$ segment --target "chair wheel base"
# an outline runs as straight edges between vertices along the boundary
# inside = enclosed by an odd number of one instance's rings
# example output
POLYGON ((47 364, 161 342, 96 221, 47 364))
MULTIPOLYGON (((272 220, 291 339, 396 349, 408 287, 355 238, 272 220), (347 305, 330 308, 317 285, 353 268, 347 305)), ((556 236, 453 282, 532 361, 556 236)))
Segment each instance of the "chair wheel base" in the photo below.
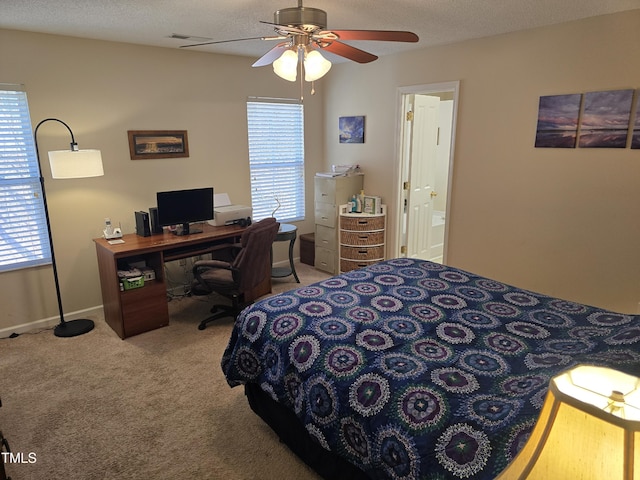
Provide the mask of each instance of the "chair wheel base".
POLYGON ((238 300, 234 298, 234 302, 232 306, 217 304, 212 307, 210 312, 214 314, 201 321, 197 328, 200 330, 204 330, 207 326, 210 323, 221 318, 228 317, 235 318, 240 311, 239 304, 238 300))

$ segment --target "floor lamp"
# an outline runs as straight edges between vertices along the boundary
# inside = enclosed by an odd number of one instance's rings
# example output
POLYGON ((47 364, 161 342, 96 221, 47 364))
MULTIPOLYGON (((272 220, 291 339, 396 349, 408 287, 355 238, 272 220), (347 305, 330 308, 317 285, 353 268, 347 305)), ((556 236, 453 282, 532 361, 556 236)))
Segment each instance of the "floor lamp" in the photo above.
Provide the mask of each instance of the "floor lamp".
POLYGON ((89 319, 78 319, 70 321, 65 321, 64 316, 51 229, 44 181, 38 148, 37 135, 38 129, 43 123, 51 121, 59 122, 66 127, 71 136, 70 150, 48 152, 51 169, 52 177, 57 179, 72 178, 84 178, 104 175, 101 154, 100 150, 79 150, 72 131, 66 123, 56 118, 47 118, 38 123, 34 131, 34 138, 36 153, 40 175, 40 180, 51 255, 52 264, 60 319, 60 323, 53 329, 56 337, 72 337, 84 334, 94 329, 94 322, 89 319))

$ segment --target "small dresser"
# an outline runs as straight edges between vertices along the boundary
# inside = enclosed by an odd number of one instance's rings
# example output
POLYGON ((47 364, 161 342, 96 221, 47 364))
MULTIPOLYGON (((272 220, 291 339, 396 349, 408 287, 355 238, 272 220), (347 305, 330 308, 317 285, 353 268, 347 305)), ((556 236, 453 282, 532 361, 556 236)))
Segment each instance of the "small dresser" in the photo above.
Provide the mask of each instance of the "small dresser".
POLYGON ((386 231, 386 205, 381 205, 381 212, 373 214, 359 213, 348 213, 348 205, 341 205, 339 220, 339 251, 340 273, 346 272, 371 265, 385 259, 386 231))

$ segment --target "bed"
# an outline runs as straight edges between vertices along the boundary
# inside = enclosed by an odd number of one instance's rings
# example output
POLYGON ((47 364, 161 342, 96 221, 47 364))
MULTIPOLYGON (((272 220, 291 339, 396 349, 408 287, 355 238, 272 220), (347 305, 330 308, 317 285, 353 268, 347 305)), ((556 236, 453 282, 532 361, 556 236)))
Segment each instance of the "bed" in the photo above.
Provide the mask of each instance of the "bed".
POLYGON ((531 292, 458 269, 431 262, 401 258, 389 260, 261 300, 244 310, 236 321, 228 347, 222 357, 222 368, 230 386, 244 385, 252 409, 269 424, 292 449, 325 478, 422 479, 493 479, 515 457, 533 429, 551 377, 577 364, 608 366, 640 377, 640 316, 621 314, 531 292))

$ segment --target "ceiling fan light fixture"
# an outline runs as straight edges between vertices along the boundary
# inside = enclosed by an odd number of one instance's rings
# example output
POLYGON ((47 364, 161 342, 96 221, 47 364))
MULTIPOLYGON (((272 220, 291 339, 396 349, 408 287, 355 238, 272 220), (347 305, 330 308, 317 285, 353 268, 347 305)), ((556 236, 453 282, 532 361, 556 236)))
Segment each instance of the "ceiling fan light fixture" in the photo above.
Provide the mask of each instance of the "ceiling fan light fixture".
POLYGON ((288 81, 294 82, 297 78, 297 72, 298 56, 296 51, 290 49, 287 50, 276 60, 272 64, 274 72, 280 77, 288 81))
POLYGON ((313 50, 309 52, 305 52, 304 64, 305 74, 305 81, 312 82, 324 76, 330 69, 332 65, 330 61, 324 58, 318 50, 313 50))

